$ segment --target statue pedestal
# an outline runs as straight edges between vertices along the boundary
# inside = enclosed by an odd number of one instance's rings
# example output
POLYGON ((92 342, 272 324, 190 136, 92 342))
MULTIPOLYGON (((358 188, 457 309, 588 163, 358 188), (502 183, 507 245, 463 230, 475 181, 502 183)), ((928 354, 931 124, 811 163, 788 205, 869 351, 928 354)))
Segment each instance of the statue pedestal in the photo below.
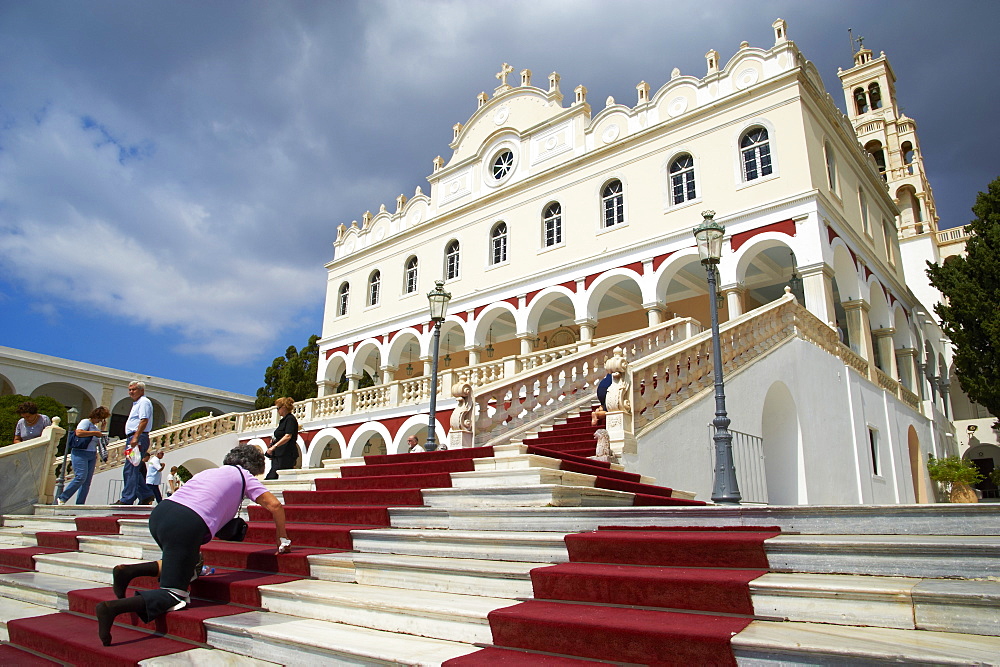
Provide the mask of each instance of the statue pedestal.
POLYGON ((631 415, 621 411, 608 411, 606 418, 606 428, 609 434, 612 452, 620 460, 623 454, 636 454, 638 449, 635 437, 632 431, 631 415))

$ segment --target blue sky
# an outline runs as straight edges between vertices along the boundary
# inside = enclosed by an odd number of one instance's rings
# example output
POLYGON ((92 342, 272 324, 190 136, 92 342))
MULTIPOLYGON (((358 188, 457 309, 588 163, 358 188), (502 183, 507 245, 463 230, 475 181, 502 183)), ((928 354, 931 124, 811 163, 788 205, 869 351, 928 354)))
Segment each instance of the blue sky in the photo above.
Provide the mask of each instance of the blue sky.
POLYGON ((533 70, 537 79, 557 70, 565 92, 582 83, 597 109, 608 95, 631 102, 640 79, 659 89, 676 66, 685 74, 704 75, 704 52, 717 48, 724 63, 744 40, 762 48, 773 44, 772 20, 788 20, 789 36, 816 65, 837 105, 844 108, 836 68, 852 66, 848 28, 891 59, 904 112, 915 119, 943 228, 967 222, 975 194, 1000 173, 994 109, 1000 97, 995 30, 1000 21, 1000 2, 837 2, 496 2, 265 2, 261 0, 0 1, 0 345, 253 395, 272 359, 320 332, 326 273, 336 227, 424 186, 436 154, 447 157, 452 125, 471 116, 479 91, 492 92, 500 63, 533 70))

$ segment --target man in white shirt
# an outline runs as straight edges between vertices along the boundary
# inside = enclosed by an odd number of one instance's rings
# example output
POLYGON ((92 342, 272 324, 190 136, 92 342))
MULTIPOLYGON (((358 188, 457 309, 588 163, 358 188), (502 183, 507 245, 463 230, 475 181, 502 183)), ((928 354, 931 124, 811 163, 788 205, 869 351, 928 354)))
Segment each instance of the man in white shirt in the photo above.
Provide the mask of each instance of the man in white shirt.
MULTIPOLYGON (((152 427, 153 410, 151 401, 145 395, 145 386, 144 382, 132 381, 127 388, 133 403, 126 424, 125 447, 137 446, 144 458, 149 448, 149 433, 152 427)), ((123 491, 121 499, 112 504, 119 505, 132 505, 138 500, 145 500, 154 496, 152 491, 148 489, 140 468, 126 460, 123 465, 123 491)))

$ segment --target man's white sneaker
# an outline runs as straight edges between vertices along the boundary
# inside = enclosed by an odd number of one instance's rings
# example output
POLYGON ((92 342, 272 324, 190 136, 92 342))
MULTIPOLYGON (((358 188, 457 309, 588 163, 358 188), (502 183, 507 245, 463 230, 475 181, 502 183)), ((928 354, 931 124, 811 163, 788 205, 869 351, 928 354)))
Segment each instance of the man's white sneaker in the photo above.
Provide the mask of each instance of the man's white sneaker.
POLYGON ((66 503, 67 502, 60 498, 57 498, 57 504, 60 505, 65 505, 66 503))

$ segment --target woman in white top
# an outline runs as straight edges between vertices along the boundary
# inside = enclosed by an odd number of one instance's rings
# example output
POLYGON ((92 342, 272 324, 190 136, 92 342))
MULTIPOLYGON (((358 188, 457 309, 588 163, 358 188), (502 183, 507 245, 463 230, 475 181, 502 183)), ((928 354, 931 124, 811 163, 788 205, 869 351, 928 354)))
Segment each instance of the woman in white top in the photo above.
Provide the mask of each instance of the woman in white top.
POLYGON ((76 501, 77 505, 85 504, 90 487, 96 463, 97 451, 97 438, 103 435, 103 430, 106 421, 110 414, 109 410, 103 406, 99 406, 90 413, 89 417, 80 421, 75 430, 76 436, 82 438, 90 437, 89 444, 83 448, 71 449, 70 454, 74 476, 57 500, 59 505, 65 504, 75 491, 79 490, 76 501))

